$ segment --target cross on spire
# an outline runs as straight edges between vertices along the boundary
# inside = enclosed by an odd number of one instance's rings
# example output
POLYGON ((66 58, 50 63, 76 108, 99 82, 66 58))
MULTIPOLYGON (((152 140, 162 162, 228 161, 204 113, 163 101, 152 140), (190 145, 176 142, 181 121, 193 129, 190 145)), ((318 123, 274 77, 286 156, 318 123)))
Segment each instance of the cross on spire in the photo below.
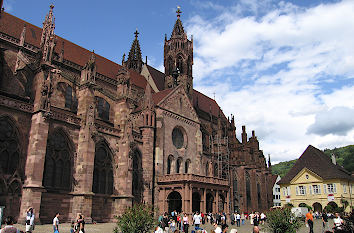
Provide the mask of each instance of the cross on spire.
POLYGON ((134 32, 136 40, 138 37, 139 33, 137 29, 137 27, 135 32, 134 32))
POLYGON ((179 9, 182 7, 178 6, 177 7, 177 12, 176 10, 177 16, 177 18, 180 18, 180 14, 183 12, 179 9))

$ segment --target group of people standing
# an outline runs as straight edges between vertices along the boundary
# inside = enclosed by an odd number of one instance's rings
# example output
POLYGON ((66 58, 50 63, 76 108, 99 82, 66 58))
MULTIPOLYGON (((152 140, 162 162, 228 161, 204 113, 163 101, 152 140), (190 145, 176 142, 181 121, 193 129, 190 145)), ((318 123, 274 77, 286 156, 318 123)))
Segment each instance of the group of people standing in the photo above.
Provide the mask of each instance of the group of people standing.
MULTIPOLYGON (((75 221, 72 221, 71 226, 70 233, 85 233, 85 225, 84 216, 80 213, 78 213, 75 221)), ((30 207, 31 208, 28 208, 26 212, 25 231, 27 233, 31 233, 34 231, 35 227, 35 217, 34 208, 30 207)), ((22 231, 13 226, 14 222, 14 218, 12 216, 8 216, 5 221, 6 225, 3 229, 0 230, 0 233, 24 233, 24 231, 22 231)), ((53 219, 53 229, 54 233, 59 233, 59 221, 60 213, 56 213, 53 219)))
MULTIPOLYGON (((337 233, 341 232, 343 229, 344 220, 340 217, 339 213, 335 213, 335 218, 333 218, 333 225, 332 230, 337 233)), ((332 232, 328 221, 329 217, 329 215, 324 211, 321 216, 322 220, 322 233, 325 233, 332 232)), ((306 226, 309 227, 309 233, 314 233, 313 229, 314 227, 314 218, 312 210, 310 209, 308 213, 307 213, 305 217, 306 217, 305 222, 306 222, 306 226)))

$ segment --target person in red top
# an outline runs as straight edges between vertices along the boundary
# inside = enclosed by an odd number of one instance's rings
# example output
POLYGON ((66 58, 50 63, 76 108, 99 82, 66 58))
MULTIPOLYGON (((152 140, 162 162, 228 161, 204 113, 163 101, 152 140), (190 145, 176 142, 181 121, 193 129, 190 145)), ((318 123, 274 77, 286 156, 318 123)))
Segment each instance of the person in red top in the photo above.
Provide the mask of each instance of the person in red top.
POLYGON ((202 212, 201 214, 202 220, 202 224, 205 224, 205 216, 202 212))
POLYGON ((312 210, 310 209, 308 213, 306 215, 306 222, 308 225, 310 229, 309 233, 314 233, 313 230, 313 219, 312 210))

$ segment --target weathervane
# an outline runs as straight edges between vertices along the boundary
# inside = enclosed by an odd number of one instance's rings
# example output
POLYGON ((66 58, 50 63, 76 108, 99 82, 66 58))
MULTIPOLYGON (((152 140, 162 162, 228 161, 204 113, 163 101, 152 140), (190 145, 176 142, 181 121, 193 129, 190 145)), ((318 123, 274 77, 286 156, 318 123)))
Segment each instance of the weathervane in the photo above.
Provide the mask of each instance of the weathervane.
POLYGON ((178 6, 177 7, 177 11, 176 11, 178 19, 179 17, 180 19, 180 14, 183 12, 179 9, 182 7, 178 6))

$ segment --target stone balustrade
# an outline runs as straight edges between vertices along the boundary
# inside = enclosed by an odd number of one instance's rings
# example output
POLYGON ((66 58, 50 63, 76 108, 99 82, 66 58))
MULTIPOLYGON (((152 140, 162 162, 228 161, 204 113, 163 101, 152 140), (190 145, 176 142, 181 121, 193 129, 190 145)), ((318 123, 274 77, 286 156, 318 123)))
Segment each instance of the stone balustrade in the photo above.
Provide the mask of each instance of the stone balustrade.
POLYGON ((229 186, 228 181, 229 180, 219 178, 202 176, 201 175, 189 174, 167 174, 169 175, 158 176, 157 178, 157 182, 160 183, 180 182, 196 182, 209 184, 213 184, 220 185, 229 186))

